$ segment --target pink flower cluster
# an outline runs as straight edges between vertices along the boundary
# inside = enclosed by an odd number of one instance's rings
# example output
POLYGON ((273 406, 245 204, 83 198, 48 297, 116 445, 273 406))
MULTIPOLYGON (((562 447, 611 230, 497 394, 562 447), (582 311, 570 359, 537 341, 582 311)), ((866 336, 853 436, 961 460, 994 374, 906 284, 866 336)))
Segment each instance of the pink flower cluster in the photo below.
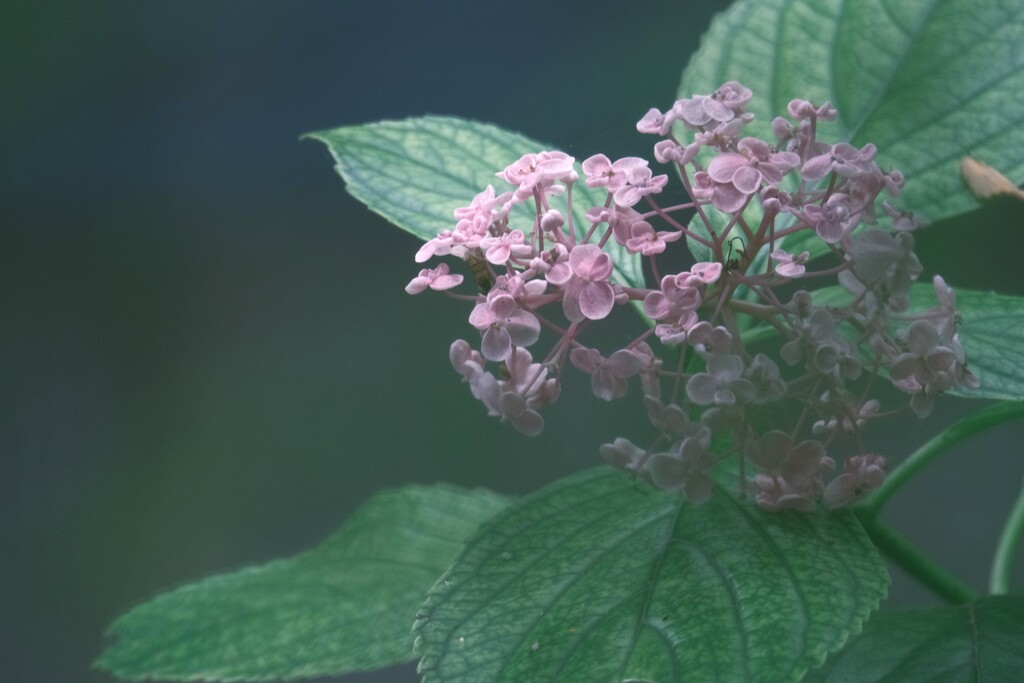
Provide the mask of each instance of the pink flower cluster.
POLYGON ((712 469, 724 458, 737 455, 744 463, 741 489, 764 508, 813 510, 819 500, 832 507, 850 504, 881 483, 885 475, 885 459, 860 447, 862 430, 883 414, 869 392, 882 375, 910 397, 904 408, 925 417, 937 396, 951 389, 978 387, 958 338, 954 293, 939 276, 933 281, 938 305, 924 312, 909 313, 910 286, 923 270, 912 250, 919 217, 883 203, 885 221, 879 224, 875 206, 880 193, 899 197, 903 176, 878 167, 874 145, 830 144, 818 139, 818 124, 836 117, 836 109, 795 99, 772 125, 773 143, 742 134, 754 116, 745 110, 752 92, 732 81, 712 93, 679 100, 665 113, 653 108, 637 123, 638 131, 655 135, 654 160, 673 167, 692 201, 663 209, 655 199, 669 181, 638 156, 614 160, 598 153, 581 164, 584 186, 606 191, 603 205, 574 206, 572 188, 581 180, 574 158, 558 151, 527 154, 496 174, 513 189, 499 194, 490 185, 455 213, 456 223, 420 248, 416 261, 452 254, 469 264, 480 292, 455 294, 463 279, 443 265, 422 271, 405 288, 412 294, 432 289, 474 304, 468 322, 480 332, 479 348, 460 338, 451 347, 450 362, 490 413, 530 436, 543 431, 542 409, 558 399, 567 364, 590 377, 594 396, 608 401, 624 397, 637 382, 653 431, 643 447, 621 437, 601 447, 602 456, 611 463, 699 503, 713 495, 712 469), (623 347, 602 351, 584 343, 585 331, 633 301, 650 325, 623 347), (849 295, 844 305, 817 303, 813 292, 792 287, 793 281, 833 276, 849 295), (743 332, 769 325, 784 340, 776 358, 748 349, 743 332), (682 271, 662 274, 659 257, 682 238, 697 257, 682 271), (655 281, 650 287, 617 279, 618 266, 645 258, 655 281), (858 452, 826 483, 837 463, 826 453, 841 442, 858 452), (530 354, 545 329, 554 341, 541 360, 530 354), (783 247, 795 239, 827 256, 812 261, 810 249, 789 253, 783 247), (532 223, 515 218, 520 204, 529 206, 532 223), (671 362, 662 361, 651 344, 666 348, 671 362))

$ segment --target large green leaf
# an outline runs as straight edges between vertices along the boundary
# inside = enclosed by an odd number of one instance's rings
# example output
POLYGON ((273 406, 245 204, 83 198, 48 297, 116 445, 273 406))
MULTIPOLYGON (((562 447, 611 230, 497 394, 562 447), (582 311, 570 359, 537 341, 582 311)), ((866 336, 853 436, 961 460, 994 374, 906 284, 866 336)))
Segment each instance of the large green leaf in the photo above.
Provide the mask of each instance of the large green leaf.
MULTIPOLYGON (((439 231, 454 226, 453 210, 469 204, 473 197, 491 184, 499 193, 512 188, 494 175, 525 154, 554 148, 495 126, 453 117, 429 116, 346 127, 309 134, 327 145, 336 162, 336 168, 345 181, 348 192, 397 226, 425 240, 433 239, 439 231)), ((575 227, 580 234, 590 227, 584 215, 590 208, 604 204, 607 192, 589 188, 579 181, 572 188, 575 227)), ((641 261, 611 241, 604 248, 613 254, 619 281, 630 286, 643 286, 641 261)), ((526 204, 519 204, 514 211, 511 225, 529 233, 535 216, 526 204)))
POLYGON ((120 617, 109 630, 118 639, 96 663, 121 678, 136 680, 147 678, 190 680, 267 680, 340 674, 373 669, 413 660, 410 630, 418 604, 477 526, 505 506, 506 500, 490 492, 443 486, 413 487, 377 494, 334 535, 317 548, 295 557, 208 578, 156 597, 120 617))
MULTIPOLYGON (((1024 400, 1024 298, 994 293, 956 289, 956 307, 963 320, 959 328, 959 336, 965 350, 969 369, 980 379, 981 387, 976 390, 957 390, 955 394, 970 398, 1024 400)), ((911 312, 920 312, 935 307, 937 303, 932 285, 919 283, 911 287, 911 312)), ((850 300, 850 295, 840 287, 830 287, 814 292, 814 302, 819 305, 840 305, 850 300)))
POLYGON ((639 679, 668 683, 683 681, 794 681, 840 647, 885 596, 888 580, 885 566, 852 513, 766 513, 722 489, 704 506, 694 506, 677 495, 653 490, 622 472, 600 467, 563 479, 520 501, 485 525, 431 592, 416 628, 424 683, 552 681, 594 683, 639 679))
MULTIPOLYGON (((978 205, 960 178, 958 163, 967 154, 990 164, 1019 184, 1024 178, 1024 107, 1019 94, 1024 90, 1024 3, 986 0, 740 0, 716 18, 682 76, 679 97, 711 92, 726 80, 738 80, 755 91, 751 106, 757 117, 749 130, 755 135, 772 141, 769 125, 773 117, 784 114, 789 99, 830 100, 839 110, 838 122, 824 126, 826 139, 844 139, 858 145, 876 143, 881 166, 901 169, 909 180, 901 199, 903 205, 936 220, 973 209, 978 205)), ((804 245, 791 244, 790 252, 808 248, 804 245)))
POLYGON ((906 683, 933 681, 1019 681, 1024 671, 1024 598, 995 597, 964 605, 931 609, 883 610, 875 614, 866 625, 863 632, 838 653, 831 656, 822 668, 811 673, 805 680, 810 683, 861 681, 880 681, 906 683))

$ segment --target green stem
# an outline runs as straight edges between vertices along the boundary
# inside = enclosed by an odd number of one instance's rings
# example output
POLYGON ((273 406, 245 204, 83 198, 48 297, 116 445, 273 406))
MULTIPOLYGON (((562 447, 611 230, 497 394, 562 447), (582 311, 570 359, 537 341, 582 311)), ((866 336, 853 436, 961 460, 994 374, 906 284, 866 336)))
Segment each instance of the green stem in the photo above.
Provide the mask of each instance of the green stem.
POLYGON ((861 510, 854 510, 866 531, 879 550, 920 582, 939 596, 954 604, 962 604, 975 600, 978 596, 969 586, 941 568, 905 538, 876 517, 861 510))
POLYGON ((1001 595, 1009 592, 1010 577, 1013 558, 1024 534, 1024 483, 1022 483, 1022 490, 1007 520, 1001 535, 994 558, 989 587, 989 592, 993 595, 1001 595))
POLYGON ((980 410, 960 420, 926 443, 890 472, 881 486, 868 498, 857 506, 858 516, 864 519, 877 517, 885 502, 933 460, 958 442, 976 433, 1008 421, 1024 417, 1024 401, 1003 401, 980 410))

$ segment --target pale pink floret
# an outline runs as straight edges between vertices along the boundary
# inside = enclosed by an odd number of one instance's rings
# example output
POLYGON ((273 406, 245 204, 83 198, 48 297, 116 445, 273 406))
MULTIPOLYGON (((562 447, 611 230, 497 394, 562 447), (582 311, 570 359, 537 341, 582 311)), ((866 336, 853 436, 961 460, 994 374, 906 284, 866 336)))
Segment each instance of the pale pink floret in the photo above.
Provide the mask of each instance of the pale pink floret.
POLYGON ((941 276, 937 275, 933 277, 933 288, 939 305, 920 314, 922 318, 931 322, 936 328, 942 338, 950 339, 955 335, 958 325, 958 314, 956 310, 956 298, 955 291, 949 287, 941 276))
POLYGON ((603 444, 599 450, 602 457, 608 464, 629 471, 636 472, 641 470, 647 458, 647 452, 635 445, 627 439, 619 437, 610 444, 603 444))
POLYGON ((712 97, 718 100, 737 114, 740 114, 751 99, 753 94, 751 90, 734 80, 730 80, 722 85, 713 93, 712 97))
POLYGON ((486 228, 495 220, 507 214, 512 205, 508 203, 512 197, 512 192, 506 192, 496 196, 494 186, 488 185, 486 189, 475 196, 468 207, 461 207, 454 210, 454 217, 460 220, 465 219, 475 222, 482 222, 486 228))
POLYGON ((498 291, 496 296, 489 294, 488 300, 477 304, 469 316, 469 322, 482 333, 481 352, 486 359, 496 361, 505 360, 515 347, 530 346, 539 339, 540 323, 533 314, 520 308, 512 296, 493 289, 492 293, 498 291))
POLYGON ((851 208, 849 195, 837 192, 831 195, 823 206, 811 204, 804 207, 804 214, 806 221, 815 231, 821 239, 827 243, 833 244, 839 242, 856 223, 856 219, 851 208))
POLYGON ((707 473, 715 465, 716 459, 707 449, 710 439, 710 432, 706 428, 700 430, 697 434, 676 443, 670 451, 652 454, 643 466, 652 483, 663 490, 681 490, 693 504, 703 503, 710 499, 713 491, 713 482, 707 473))
POLYGON ((655 144, 654 149, 654 155, 656 160, 660 163, 668 163, 673 162, 682 165, 692 162, 700 150, 701 145, 697 143, 692 143, 684 148, 679 145, 674 140, 662 140, 655 144))
POLYGON ((761 439, 748 441, 744 456, 764 471, 754 477, 755 500, 759 506, 769 510, 794 509, 813 512, 817 499, 821 496, 823 489, 822 474, 834 468, 835 462, 826 455, 823 445, 815 440, 806 440, 796 444, 788 434, 777 430, 767 432, 761 439))
POLYGON ((875 454, 850 457, 844 464, 844 472, 831 481, 825 489, 823 497, 826 505, 830 508, 845 507, 864 497, 870 491, 878 488, 884 482, 886 463, 882 456, 875 454))
POLYGON ((703 301, 700 288, 687 283, 691 273, 684 272, 677 275, 667 275, 662 278, 659 290, 649 292, 644 299, 643 310, 648 317, 656 321, 668 320, 674 322, 678 320, 684 312, 696 310, 703 301))
POLYGON ((708 175, 717 183, 732 183, 738 191, 746 195, 752 194, 758 190, 763 182, 769 185, 777 185, 788 171, 799 164, 799 156, 791 152, 773 152, 765 142, 755 138, 746 137, 739 141, 738 148, 741 153, 724 153, 715 157, 708 166, 708 175))
POLYGON ((807 160, 800 169, 800 173, 805 180, 818 180, 833 172, 844 178, 854 178, 871 172, 877 168, 873 162, 878 150, 871 144, 866 145, 860 150, 844 142, 839 142, 825 152, 807 160))
POLYGON ((691 128, 700 128, 714 122, 714 124, 731 121, 735 117, 736 112, 714 97, 702 95, 695 95, 691 98, 678 100, 673 106, 672 113, 677 119, 682 121, 691 128))
POLYGON ((627 168, 626 173, 627 182, 614 191, 613 198, 616 205, 620 207, 632 207, 647 195, 661 192, 662 188, 667 184, 668 179, 667 175, 653 176, 652 171, 646 165, 627 168))
POLYGON ((610 256, 595 244, 582 244, 575 247, 570 251, 568 261, 554 264, 547 275, 547 281, 563 288, 563 310, 567 318, 573 322, 580 322, 585 319, 596 320, 603 319, 610 313, 615 301, 615 294, 607 279, 612 274, 613 264, 610 256))
POLYGON ((719 278, 722 272, 723 268, 722 264, 718 262, 696 262, 690 269, 689 273, 681 273, 678 277, 682 278, 684 283, 691 286, 698 282, 702 284, 710 284, 716 282, 719 278))
POLYGON ((809 252, 805 251, 798 255, 792 255, 780 249, 775 249, 770 256, 777 264, 775 268, 775 273, 783 277, 790 278, 798 278, 804 275, 809 257, 809 252))
POLYGON ((676 241, 682 237, 682 231, 656 231, 647 221, 638 221, 631 226, 630 232, 631 236, 626 243, 627 250, 631 253, 640 253, 647 256, 663 253, 667 247, 667 243, 676 241))
POLYGON ((451 253, 451 249, 453 244, 453 234, 451 230, 444 230, 434 238, 424 243, 417 252, 414 259, 417 263, 422 263, 427 261, 434 256, 442 256, 451 253))
POLYGON ((662 323, 655 326, 655 334, 663 344, 681 344, 689 339, 691 330, 700 322, 697 313, 692 311, 684 311, 675 322, 669 323, 662 323))
POLYGON ((670 130, 675 119, 673 112, 671 110, 664 114, 655 108, 651 108, 636 125, 637 130, 642 133, 661 135, 667 135, 670 130))
POLYGON ((538 435, 543 429, 544 422, 537 409, 554 402, 557 398, 560 390, 556 379, 548 377, 548 371, 543 365, 532 362, 532 357, 526 349, 519 348, 505 361, 509 380, 498 380, 489 373, 483 373, 474 381, 474 393, 486 406, 490 415, 497 416, 510 423, 519 431, 528 436, 538 435))
POLYGON ((693 198, 698 201, 709 201, 718 209, 726 213, 732 213, 740 210, 751 196, 739 190, 730 182, 721 183, 714 181, 706 171, 699 171, 694 174, 693 187, 693 198))
POLYGON ((801 99, 792 99, 787 106, 787 110, 790 115, 799 120, 815 118, 822 120, 829 121, 834 120, 838 112, 828 101, 817 107, 808 101, 801 99))
POLYGON ((545 151, 535 154, 527 154, 495 175, 518 187, 513 196, 520 199, 533 195, 535 190, 547 191, 557 182, 570 183, 578 178, 573 166, 574 158, 558 151, 545 151))
POLYGON ((570 353, 570 360, 577 369, 591 375, 591 384, 594 395, 599 398, 608 401, 625 396, 627 389, 627 379, 639 373, 644 366, 644 360, 631 350, 623 349, 617 350, 606 360, 597 349, 577 348, 570 353))
POLYGON ((463 276, 458 274, 451 275, 447 264, 442 263, 435 269, 422 269, 417 276, 413 278, 405 288, 406 293, 417 294, 429 288, 438 291, 450 289, 459 285, 463 280, 463 276))
POLYGON ((496 265, 506 264, 510 258, 526 258, 533 255, 533 249, 530 245, 525 243, 525 234, 519 230, 513 230, 496 237, 486 237, 480 241, 479 247, 484 250, 487 261, 496 265))
POLYGON ((609 192, 614 192, 627 183, 629 170, 634 168, 647 166, 647 161, 637 157, 627 157, 617 160, 613 163, 604 154, 598 154, 588 158, 583 162, 582 166, 586 179, 585 183, 589 187, 606 186, 609 192))

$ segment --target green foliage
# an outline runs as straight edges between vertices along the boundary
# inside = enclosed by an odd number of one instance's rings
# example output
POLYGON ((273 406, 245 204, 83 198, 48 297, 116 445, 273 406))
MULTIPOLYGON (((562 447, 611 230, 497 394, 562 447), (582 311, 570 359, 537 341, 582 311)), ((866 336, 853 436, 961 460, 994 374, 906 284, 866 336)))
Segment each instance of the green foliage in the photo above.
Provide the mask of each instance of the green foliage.
POLYGON ((563 479, 518 502, 481 529, 430 594, 416 628, 424 683, 443 681, 616 681, 633 678, 667 683, 704 680, 795 681, 858 630, 886 593, 888 578, 884 564, 851 513, 769 513, 735 497, 735 491, 721 491, 706 505, 694 506, 675 494, 657 491, 619 471, 600 468, 563 479))
POLYGON ((231 573, 214 576, 161 595, 121 616, 109 630, 118 639, 100 658, 96 664, 123 679, 234 680, 259 681, 338 674, 384 667, 413 659, 410 625, 424 595, 478 525, 504 507, 506 500, 485 490, 465 490, 445 485, 409 488, 377 494, 321 546, 298 556, 231 573))
POLYGON ((860 635, 856 637, 840 652, 831 656, 822 668, 811 673, 805 680, 809 683, 857 681, 898 681, 905 683, 933 681, 1019 681, 1024 667, 1024 598, 984 598, 971 604, 943 608, 882 611, 873 616, 860 635))
MULTIPOLYGON (((727 80, 738 80, 756 93, 749 108, 757 114, 749 133, 770 140, 770 121, 784 112, 789 99, 800 98, 819 103, 828 100, 839 109, 839 119, 825 131, 830 138, 846 140, 858 146, 871 142, 878 146, 880 165, 896 167, 910 179, 901 200, 905 207, 918 211, 934 221, 974 209, 978 205, 960 178, 958 163, 966 154, 984 161, 1015 180, 1024 175, 1024 111, 1019 102, 1024 80, 1024 6, 999 0, 862 0, 740 0, 716 18, 682 76, 679 97, 710 92, 727 80)), ((786 249, 795 253, 807 248, 793 241, 786 249)))
MULTIPOLYGON (((459 118, 429 116, 401 121, 388 121, 340 128, 308 134, 328 146, 336 162, 336 169, 345 181, 348 192, 395 225, 425 240, 433 239, 441 230, 454 228, 453 210, 466 205, 488 185, 494 185, 499 194, 509 187, 494 174, 526 154, 554 148, 521 135, 490 125, 459 118)), ((588 208, 603 205, 607 193, 603 188, 591 189, 581 182, 573 188, 575 210, 573 220, 578 233, 583 235, 590 225, 583 216, 588 208)), ((632 286, 643 286, 643 276, 640 260, 612 242, 605 248, 613 254, 619 279, 632 286)), ((535 218, 523 203, 513 209, 514 223, 528 231, 535 218)))

